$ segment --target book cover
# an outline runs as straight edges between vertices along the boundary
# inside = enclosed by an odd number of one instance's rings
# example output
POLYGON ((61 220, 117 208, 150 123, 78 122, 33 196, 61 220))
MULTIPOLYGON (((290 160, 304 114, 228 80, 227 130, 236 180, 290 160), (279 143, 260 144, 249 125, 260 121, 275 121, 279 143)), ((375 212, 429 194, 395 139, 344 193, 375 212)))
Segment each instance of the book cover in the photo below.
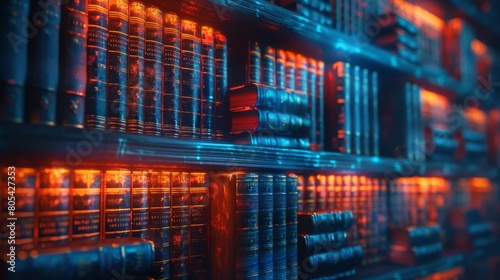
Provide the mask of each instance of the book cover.
POLYGON ((109 34, 108 30, 109 12, 109 1, 89 0, 88 5, 88 21, 87 44, 87 77, 85 107, 85 128, 104 130, 106 125, 106 92, 108 77, 107 79, 108 52, 109 34))
POLYGON ((106 128, 112 131, 125 132, 126 126, 126 110, 128 77, 127 73, 128 67, 128 42, 129 20, 129 11, 128 0, 109 0, 109 34, 107 74, 107 93, 106 100, 107 104, 106 111, 106 128))
POLYGON ((273 279, 273 256, 273 228, 274 224, 273 219, 274 199, 273 194, 273 174, 259 174, 259 196, 258 231, 259 233, 258 237, 259 245, 259 268, 258 270, 260 279, 273 279))
POLYGON ((148 213, 148 173, 144 171, 134 171, 131 175, 131 221, 132 219, 131 228, 131 237, 143 239, 147 239, 148 223, 149 216, 148 213))
POLYGON ((229 131, 229 124, 227 118, 229 113, 228 86, 228 52, 227 39, 222 32, 216 31, 215 34, 215 111, 216 109, 215 116, 216 119, 215 124, 215 133, 217 139, 222 139, 226 137, 229 131))
POLYGON ((173 13, 164 13, 163 32, 163 69, 164 73, 163 88, 163 125, 162 130, 164 135, 175 137, 179 137, 180 133, 180 77, 181 45, 180 24, 180 20, 177 14, 173 13))
POLYGON ((262 84, 265 85, 272 87, 276 87, 276 52, 274 48, 270 46, 265 46, 264 49, 264 54, 262 60, 262 84))
POLYGON ((287 240, 286 229, 286 175, 282 174, 275 174, 273 182, 273 232, 273 261, 274 279, 286 279, 286 270, 287 266, 286 259, 287 240))
POLYGON ((231 134, 237 134, 243 132, 253 132, 266 131, 283 135, 287 135, 300 136, 305 134, 310 129, 310 123, 307 119, 299 117, 298 116, 284 113, 278 113, 270 111, 260 110, 253 110, 249 111, 234 113, 231 121, 232 125, 231 134))
POLYGON ((130 236, 131 226, 131 175, 130 171, 124 170, 109 170, 105 172, 104 184, 104 208, 102 212, 104 216, 102 220, 102 227, 103 233, 101 234, 104 239, 113 238, 122 238, 130 236))
POLYGON ((189 209, 190 208, 189 183, 190 178, 189 173, 183 172, 171 172, 171 220, 171 251, 170 255, 171 259, 171 266, 170 268, 171 278, 179 278, 188 277, 190 269, 189 266, 189 226, 190 222, 189 209))
POLYGON ((261 82, 261 52, 260 45, 258 42, 254 41, 250 41, 248 44, 248 70, 247 83, 249 84, 253 83, 260 84, 261 82))
POLYGON ((28 43, 26 39, 18 34, 25 34, 26 25, 24 23, 29 16, 30 8, 30 1, 25 1, 9 0, 0 2, 0 43, 1 49, 0 62, 3 66, 0 71, 0 89, 3 93, 0 98, 0 121, 14 122, 19 123, 23 122, 24 115, 25 93, 25 83, 27 75, 28 63, 28 43), (11 43, 14 40, 15 44, 11 43))
POLYGON ((180 130, 182 138, 190 138, 195 139, 199 137, 200 131, 200 118, 201 72, 201 37, 199 28, 197 23, 189 20, 182 20, 181 25, 181 107, 180 130))
POLYGON ((171 183, 170 172, 162 171, 157 171, 148 173, 148 192, 149 210, 148 239, 154 242, 154 248, 155 254, 153 266, 150 275, 156 279, 168 279, 170 275, 170 218, 171 210, 170 195, 171 183))
POLYGON ((87 73, 86 65, 87 51, 87 31, 88 27, 87 4, 88 1, 70 0, 61 4, 61 24, 59 40, 59 57, 58 102, 57 106, 58 110, 58 122, 64 126, 80 128, 84 128, 84 113, 87 73))
POLYGON ((42 247, 49 247, 61 245, 67 243, 69 238, 70 191, 70 172, 66 169, 56 169, 47 168, 40 170, 40 181, 38 191, 36 195, 37 199, 37 208, 35 212, 36 227, 34 231, 38 233, 35 243, 42 247))
POLYGON ((283 49, 278 49, 276 52, 276 81, 276 87, 279 89, 286 89, 286 81, 285 83, 286 77, 286 73, 285 75, 286 69, 286 53, 283 49))
POLYGON ((209 176, 205 173, 190 173, 189 202, 189 214, 190 218, 189 225, 189 274, 191 279, 209 279, 209 270, 210 266, 208 252, 209 254, 209 219, 210 215, 209 210, 209 176))
MULTIPOLYGON (((56 93, 59 75, 59 32, 61 21, 61 0, 54 2, 54 9, 47 9, 44 5, 36 4, 33 0, 30 9, 29 19, 38 19, 37 15, 44 14, 43 24, 37 21, 35 23, 38 29, 36 35, 31 37, 28 42, 28 59, 29 63, 26 80, 26 118, 27 122, 34 124, 55 125, 56 117, 56 93)), ((63 42, 67 38, 62 38, 63 42)))
POLYGON ((345 231, 337 231, 335 232, 319 234, 298 234, 298 255, 302 258, 322 253, 324 253, 343 248, 347 245, 347 235, 345 231))
POLYGON ((101 194, 102 178, 101 171, 97 170, 74 170, 74 180, 71 191, 71 209, 70 213, 71 221, 71 241, 99 241, 101 238, 101 194))
POLYGON ((162 97, 163 91, 163 61, 162 57, 163 51, 163 16, 161 10, 155 6, 148 6, 146 9, 145 34, 145 51, 144 84, 144 134, 160 136, 161 134, 163 101, 162 97))
POLYGON ((296 56, 293 52, 287 51, 285 53, 285 89, 287 89, 291 94, 295 92, 296 86, 295 82, 296 76, 296 56))
POLYGON ((285 136, 281 136, 277 135, 271 131, 264 130, 257 132, 245 132, 235 135, 231 138, 235 144, 249 145, 269 147, 274 147, 292 149, 300 149, 304 150, 309 148, 309 142, 308 138, 303 137, 285 136))
POLYGON ((287 245, 286 252, 286 258, 287 270, 286 279, 296 279, 298 276, 298 242, 297 235, 298 237, 297 210, 298 206, 297 201, 297 175, 293 174, 287 174, 286 184, 287 198, 286 202, 287 206, 286 221, 286 240, 287 245))
POLYGON ((215 47, 214 29, 207 26, 202 26, 201 29, 201 74, 202 78, 201 93, 201 139, 212 139, 214 135, 215 109, 215 67, 214 63, 215 47))
POLYGON ((129 133, 133 133, 142 134, 144 127, 144 97, 145 43, 145 6, 140 2, 133 1, 129 3, 129 16, 128 47, 128 73, 127 108, 126 117, 127 121, 126 130, 129 133))

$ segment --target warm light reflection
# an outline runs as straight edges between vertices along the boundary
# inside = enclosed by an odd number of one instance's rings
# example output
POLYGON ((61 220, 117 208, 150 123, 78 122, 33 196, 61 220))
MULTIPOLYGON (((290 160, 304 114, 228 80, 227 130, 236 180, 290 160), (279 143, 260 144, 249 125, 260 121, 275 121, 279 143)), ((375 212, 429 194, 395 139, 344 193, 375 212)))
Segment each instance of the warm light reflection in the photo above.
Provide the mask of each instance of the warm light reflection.
POLYGON ((406 17, 412 21, 417 27, 421 27, 423 25, 430 25, 439 31, 443 29, 444 25, 444 21, 440 18, 426 10, 414 4, 406 2, 405 0, 391 0, 396 10, 406 17))
POLYGON ((471 46, 472 49, 475 55, 479 56, 487 54, 487 48, 485 44, 480 41, 476 39, 472 41, 471 46))

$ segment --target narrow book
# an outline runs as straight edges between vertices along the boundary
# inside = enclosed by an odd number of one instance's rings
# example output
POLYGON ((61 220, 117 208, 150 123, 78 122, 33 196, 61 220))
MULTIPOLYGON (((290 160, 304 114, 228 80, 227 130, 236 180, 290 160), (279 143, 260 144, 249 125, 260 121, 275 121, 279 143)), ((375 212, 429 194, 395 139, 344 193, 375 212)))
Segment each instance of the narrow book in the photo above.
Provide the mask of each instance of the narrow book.
POLYGON ((317 99, 317 64, 316 60, 309 58, 307 61, 307 85, 308 107, 308 114, 311 119, 310 140, 311 145, 311 149, 316 150, 320 149, 318 134, 317 117, 318 113, 317 112, 318 108, 317 99))
POLYGON ((259 198, 258 229, 259 235, 258 234, 259 245, 259 266, 258 270, 260 279, 273 279, 274 268, 273 263, 273 225, 274 227, 273 218, 274 201, 273 192, 273 174, 259 174, 259 198))
POLYGON ((298 206, 297 211, 300 212, 300 211, 304 211, 304 200, 303 200, 305 189, 305 180, 304 176, 300 175, 298 176, 297 177, 297 202, 298 206))
POLYGON ((287 268, 286 257, 287 242, 286 227, 286 175, 282 174, 275 174, 273 182, 273 232, 273 261, 274 279, 286 279, 286 269, 287 268))
POLYGON ((71 205, 72 205, 70 214, 71 218, 71 241, 99 241, 101 236, 101 178, 102 180, 101 171, 97 170, 74 170, 74 180, 71 191, 71 205))
POLYGON ((189 173, 185 172, 171 172, 171 181, 172 185, 171 190, 171 249, 170 257, 171 257, 170 277, 176 279, 188 277, 190 269, 188 265, 189 251, 189 226, 190 222, 189 209, 189 173))
POLYGON ((311 234, 298 234, 298 255, 302 257, 318 254, 340 249, 347 245, 347 235, 345 231, 335 231, 337 232, 326 233, 309 235, 311 234))
POLYGON ((345 231, 350 229, 354 221, 352 212, 348 211, 336 211, 332 212, 298 212, 298 234, 314 234, 327 233, 337 231, 345 231))
POLYGON ((216 117, 215 126, 215 134, 217 139, 222 139, 226 137, 229 132, 229 124, 227 118, 227 114, 229 113, 228 86, 228 52, 227 39, 222 32, 216 31, 215 34, 215 119, 216 117))
POLYGON ((286 89, 286 84, 285 80, 286 74, 286 53, 283 49, 278 49, 276 52, 276 63, 275 67, 276 83, 276 87, 279 89, 286 89))
POLYGON ((84 113, 87 73, 86 65, 87 49, 87 31, 88 27, 87 4, 88 1, 70 0, 61 4, 61 25, 59 42, 61 51, 59 55, 58 103, 57 106, 59 123, 64 126, 80 128, 84 128, 84 113))
POLYGON ((175 137, 179 137, 180 133, 180 66, 181 54, 180 21, 179 17, 174 13, 164 13, 163 46, 163 69, 164 73, 163 94, 163 125, 162 130, 164 135, 175 137))
POLYGON ((316 179, 314 175, 310 175, 306 177, 304 177, 304 181, 305 185, 303 187, 303 211, 315 211, 316 205, 316 179))
MULTIPOLYGON (((54 125, 56 120, 56 94, 59 71, 59 27, 61 23, 61 0, 53 2, 53 9, 47 9, 45 5, 41 5, 32 1, 29 18, 34 19, 38 32, 28 40, 28 56, 29 64, 26 81, 26 120, 30 123, 35 124, 54 125), (37 20, 40 14, 44 15, 43 20, 37 20)), ((66 41, 66 38, 61 39, 66 41)))
POLYGON ((353 101, 351 105, 352 119, 353 125, 352 134, 352 142, 351 146, 354 154, 361 155, 362 148, 361 143, 362 143, 361 134, 362 124, 361 119, 361 97, 362 91, 361 68, 357 64, 354 68, 352 79, 353 87, 353 101))
POLYGON ((295 92, 296 86, 295 82, 296 74, 295 62, 296 56, 293 52, 287 51, 286 50, 285 61, 285 89, 286 89, 291 93, 295 92))
POLYGON ((274 87, 276 84, 276 57, 275 48, 274 48, 270 46, 265 46, 263 51, 264 51, 262 59, 262 84, 267 86, 274 87))
POLYGON ((325 114, 324 89, 324 83, 325 69, 323 61, 317 61, 316 80, 316 100, 315 104, 316 110, 316 138, 318 142, 315 146, 316 146, 316 150, 323 150, 325 146, 324 144, 325 138, 325 114))
POLYGON ((336 193, 335 186, 335 175, 327 175, 326 188, 326 209, 330 211, 335 209, 336 204, 335 202, 336 196, 335 191, 336 193))
POLYGON ((370 117, 372 121, 371 128, 372 126, 372 146, 371 151, 372 149, 372 155, 379 156, 380 139, 379 130, 379 116, 378 85, 378 73, 374 71, 371 73, 370 90, 370 98, 371 104, 370 117))
POLYGON ((316 195, 316 201, 315 211, 319 211, 326 210, 327 196, 327 178, 325 175, 321 175, 317 174, 316 177, 315 189, 316 195))
POLYGON ((109 12, 109 1, 89 0, 88 7, 88 22, 87 45, 87 78, 85 108, 85 127, 89 129, 94 129, 104 130, 106 123, 106 91, 108 78, 107 77, 108 53, 109 34, 108 30, 109 12))
POLYGON ((163 18, 161 10, 155 6, 148 6, 146 9, 146 21, 145 26, 146 30, 145 37, 145 51, 144 96, 144 134, 161 136, 162 115, 163 101, 162 97, 163 75, 163 62, 162 58, 163 50, 163 18))
POLYGON ((214 81, 215 69, 214 60, 215 52, 214 29, 207 26, 201 26, 201 75, 202 79, 201 92, 201 138, 207 140, 212 139, 214 134, 215 110, 215 79, 214 81))
POLYGON ((199 28, 196 22, 186 20, 182 20, 181 23, 181 110, 180 127, 181 137, 195 139, 199 138, 200 132, 200 100, 201 90, 200 86, 201 82, 201 37, 199 28))
POLYGON ((189 225, 189 274, 191 279, 209 279, 209 274, 208 276, 210 266, 208 252, 209 254, 209 177, 207 173, 200 172, 196 173, 190 173, 189 200, 189 214, 190 218, 189 225))
POLYGON ((147 238, 148 221, 149 217, 148 212, 148 173, 144 171, 134 171, 131 175, 131 221, 131 237, 143 239, 147 238))
POLYGON ((361 113, 361 123, 362 121, 361 128, 362 145, 361 153, 364 155, 370 155, 370 134, 372 130, 370 123, 370 118, 369 111, 370 113, 369 83, 370 73, 368 69, 363 69, 362 72, 361 102, 362 106, 361 113))
POLYGON ((131 226, 131 176, 130 171, 122 170, 109 170, 105 172, 104 184, 104 208, 102 212, 104 216, 102 220, 102 227, 103 233, 101 234, 104 239, 113 238, 122 238, 130 236, 131 226))
POLYGON ((261 82, 261 52, 260 45, 258 42, 254 41, 250 41, 249 43, 248 52, 248 74, 247 83, 251 84, 252 83, 260 84, 261 82))
POLYGON ((128 133, 142 134, 144 127, 144 77, 145 63, 144 59, 145 53, 145 6, 140 2, 133 1, 129 3, 129 29, 128 36, 129 40, 128 45, 128 72, 127 109, 126 117, 127 121, 126 129, 128 133))
POLYGON ((287 174, 286 189, 287 193, 286 198, 287 198, 286 227, 286 238, 287 242, 286 255, 287 272, 286 279, 296 279, 298 276, 298 264, 297 260, 298 254, 298 242, 297 238, 298 234, 297 211, 298 206, 297 201, 297 175, 293 174, 287 174))
POLYGON ((28 63, 28 40, 20 34, 26 34, 26 25, 24 22, 29 18, 30 6, 30 1, 25 1, 9 0, 0 2, 0 43, 1 49, 0 62, 2 66, 0 72, 0 90, 2 94, 0 98, 0 121, 13 122, 19 123, 23 122, 24 116, 25 88, 25 83, 27 75, 28 63))
POLYGON ((351 67, 349 63, 338 62, 333 65, 335 73, 334 76, 335 81, 334 85, 336 93, 337 105, 336 112, 337 110, 336 138, 332 139, 334 150, 344 153, 352 153, 352 122, 351 115, 352 105, 351 74, 351 67))
POLYGON ((126 121, 127 83, 128 58, 127 54, 128 50, 129 13, 128 0, 109 0, 109 34, 107 74, 108 75, 106 100, 107 104, 106 109, 106 128, 112 131, 125 132, 126 128, 126 121))

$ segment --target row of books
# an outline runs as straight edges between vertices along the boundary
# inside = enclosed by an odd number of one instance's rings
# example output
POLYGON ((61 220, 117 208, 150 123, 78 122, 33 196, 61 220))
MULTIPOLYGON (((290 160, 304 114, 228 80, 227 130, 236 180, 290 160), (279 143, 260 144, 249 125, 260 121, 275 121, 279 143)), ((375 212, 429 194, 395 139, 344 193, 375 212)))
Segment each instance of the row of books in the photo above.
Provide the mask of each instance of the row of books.
POLYGON ((332 15, 332 6, 329 0, 281 0, 279 3, 280 6, 284 7, 289 10, 293 11, 302 16, 309 19, 322 25, 329 26, 333 26, 332 15))
POLYGON ((395 263, 407 265, 414 265, 434 261, 440 257, 443 247, 441 240, 441 229, 439 225, 432 226, 412 227, 394 227, 389 230, 390 242, 389 256, 391 261, 395 263))
POLYGON ((387 243, 386 233, 387 225, 387 203, 388 195, 385 180, 375 177, 343 175, 319 175, 298 176, 298 202, 300 211, 326 211, 337 210, 350 211, 353 215, 355 221, 347 232, 348 239, 351 246, 360 245, 365 255, 364 264, 380 262, 383 257, 387 243))

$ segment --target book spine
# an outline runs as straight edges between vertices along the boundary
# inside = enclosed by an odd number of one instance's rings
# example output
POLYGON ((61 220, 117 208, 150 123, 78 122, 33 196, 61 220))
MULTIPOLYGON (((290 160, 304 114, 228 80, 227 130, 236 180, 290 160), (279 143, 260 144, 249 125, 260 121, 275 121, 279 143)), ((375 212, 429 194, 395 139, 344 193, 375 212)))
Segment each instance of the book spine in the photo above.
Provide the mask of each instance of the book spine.
MULTIPOLYGON (((300 54, 295 55, 295 92, 296 94, 307 95, 308 91, 308 69, 307 58, 300 54)), ((305 111, 308 112, 308 110, 305 111)))
POLYGON ((273 174, 261 174, 259 177, 259 203, 258 226, 258 230, 259 234, 258 238, 259 242, 259 279, 273 279, 273 228, 274 224, 273 219, 274 199, 273 194, 273 174))
POLYGON ((415 139, 415 135, 414 134, 415 130, 413 129, 414 119, 413 120, 414 112, 414 106, 413 102, 414 98, 413 99, 412 83, 405 83, 404 102, 406 111, 405 116, 406 124, 405 122, 406 132, 406 148, 405 150, 407 158, 412 161, 415 159, 414 154, 413 143, 415 139))
POLYGON ((248 53, 248 79, 247 77, 248 84, 253 84, 251 83, 260 84, 261 82, 261 51, 259 43, 254 41, 250 41, 252 42, 249 42, 248 53))
POLYGON ((200 100, 201 90, 200 86, 201 82, 201 43, 200 32, 197 23, 183 19, 181 22, 181 110, 180 127, 181 137, 196 139, 200 133, 200 100))
POLYGON ((309 278, 331 275, 333 273, 338 273, 343 271, 346 267, 351 268, 361 263, 364 255, 360 246, 350 246, 342 249, 320 254, 310 256, 303 259, 302 266, 299 273, 309 278), (314 270, 310 268, 315 268, 314 270))
POLYGON ((298 177, 297 175, 297 199, 298 209, 297 207, 298 212, 303 211, 304 211, 304 194, 306 190, 305 180, 304 176, 299 175, 298 177))
POLYGON ((326 176, 324 175, 318 175, 316 176, 315 189, 316 196, 315 205, 315 211, 319 211, 326 210, 327 194, 326 176))
POLYGON ((201 52, 201 63, 202 67, 201 71, 202 79, 201 106, 201 139, 212 139, 214 135, 215 109, 215 79, 214 81, 215 69, 214 60, 215 52, 214 29, 206 26, 202 26, 201 31, 201 43, 202 47, 201 52))
POLYGON ((87 1, 71 0, 62 4, 61 9, 61 27, 59 40, 61 53, 59 55, 59 83, 58 88, 60 99, 57 106, 58 109, 59 123, 65 126, 83 128, 84 124, 84 113, 87 73, 86 68, 87 46, 87 32, 88 26, 87 5, 87 1))
POLYGON ((317 118, 318 116, 317 109, 318 111, 317 97, 318 93, 317 92, 317 64, 316 60, 309 58, 307 64, 307 85, 308 107, 308 114, 311 120, 311 127, 309 136, 312 150, 319 150, 320 148, 318 136, 318 122, 317 118))
POLYGON ((369 229, 370 223, 370 214, 372 210, 370 206, 371 201, 370 200, 367 182, 367 178, 364 176, 360 176, 358 182, 357 199, 357 213, 358 215, 356 223, 357 223, 357 228, 358 240, 357 244, 361 246, 364 254, 366 257, 363 262, 365 264, 371 256, 371 254, 369 251, 369 245, 370 233, 369 229))
POLYGON ((34 241, 42 247, 49 246, 55 246, 67 243, 69 236, 70 188, 70 174, 69 170, 63 169, 47 169, 40 170, 40 181, 37 196, 37 211, 34 213, 37 220, 37 226, 34 232, 38 232, 38 239, 34 241))
POLYGON ((324 105, 324 82, 325 70, 323 61, 317 61, 316 78, 316 100, 315 104, 316 112, 316 138, 318 142, 317 146, 317 150, 324 150, 325 133, 324 116, 325 118, 324 105))
POLYGON ((24 115, 25 89, 25 81, 27 76, 28 64, 28 40, 20 34, 26 34, 26 26, 25 21, 28 19, 30 10, 30 1, 8 0, 0 2, 0 44, 1 48, 0 63, 4 66, 0 71, 0 89, 2 96, 0 99, 0 121, 14 122, 19 123, 23 122, 24 115))
POLYGON ((171 259, 171 265, 170 270, 171 274, 171 278, 176 279, 184 278, 188 277, 190 269, 188 264, 189 252, 189 226, 190 222, 189 209, 189 173, 181 172, 171 172, 171 179, 172 183, 171 192, 171 241, 171 251, 170 255, 171 259))
POLYGON ((229 129, 229 124, 227 120, 227 116, 229 112, 228 87, 228 49, 226 36, 217 30, 215 33, 215 107, 216 113, 215 133, 217 139, 222 139, 227 136, 229 129))
POLYGON ((36 35, 29 39, 28 46, 28 57, 29 65, 26 80, 26 120, 33 124, 55 125, 56 116, 56 94, 59 72, 59 28, 61 21, 61 5, 60 0, 53 2, 53 9, 49 9, 44 5, 32 1, 29 18, 37 18, 37 15, 44 14, 44 24, 40 25, 37 24, 38 31, 36 35))
POLYGON ((378 220, 379 225, 378 228, 379 229, 378 236, 378 243, 377 241, 378 246, 377 250, 382 258, 386 254, 387 250, 387 238, 388 218, 388 214, 387 201, 388 197, 387 182, 383 179, 379 179, 375 178, 373 182, 374 186, 376 183, 379 187, 379 191, 378 220))
POLYGON ((371 109, 370 111, 371 115, 370 116, 372 123, 371 122, 372 131, 371 136, 372 134, 372 155, 379 156, 379 151, 380 143, 379 126, 378 91, 378 73, 374 71, 371 73, 370 92, 371 109))
POLYGON ((286 204, 287 208, 286 219, 286 262, 287 272, 286 279, 297 279, 298 275, 298 242, 297 244, 298 228, 297 215, 298 211, 297 194, 297 175, 293 174, 288 174, 286 181, 286 204))
POLYGON ((2 168, 2 182, 5 182, 5 186, 0 192, 0 206, 1 212, 0 217, 2 220, 0 223, 3 229, 9 229, 8 226, 10 223, 9 218, 12 217, 10 213, 15 210, 15 240, 10 234, 11 230, 4 230, 0 232, 0 248, 6 248, 13 242, 18 245, 34 244, 34 227, 35 223, 34 219, 35 213, 36 199, 35 192, 37 181, 36 170, 29 168, 18 168, 11 166, 12 167, 2 168))
POLYGON ((71 209, 70 213, 71 219, 71 241, 79 241, 83 240, 90 241, 99 241, 101 236, 101 230, 100 226, 101 216, 101 184, 102 180, 101 172, 97 170, 74 170, 74 179, 71 191, 71 209))
POLYGON ((361 83, 362 83, 361 76, 361 69, 357 64, 354 68, 352 80, 353 82, 353 99, 351 112, 353 113, 352 119, 354 127, 353 128, 353 140, 352 144, 353 152, 358 155, 361 155, 362 149, 361 142, 362 144, 361 133, 362 128, 361 125, 361 96, 362 92, 361 83))
POLYGON ((145 45, 145 6, 140 2, 129 2, 129 11, 128 54, 128 76, 127 107, 126 118, 127 120, 126 129, 128 133, 133 133, 142 134, 144 127, 144 95, 145 45))
POLYGON ((264 56, 262 60, 262 84, 267 86, 274 87, 276 86, 276 52, 274 48, 267 45, 264 49, 264 56))
POLYGON ((155 256, 152 270, 151 271, 150 276, 156 279, 168 279, 170 275, 170 212, 171 208, 170 197, 171 180, 169 172, 150 172, 148 175, 148 192, 149 210, 148 233, 148 239, 154 242, 155 256))
POLYGON ((179 137, 180 133, 180 78, 181 45, 180 18, 174 13, 164 13, 163 46, 163 69, 164 73, 163 94, 163 134, 168 136, 179 137))
POLYGON ((107 66, 108 72, 107 91, 106 123, 107 129, 112 131, 125 132, 126 126, 126 121, 127 83, 128 58, 127 54, 128 50, 129 13, 128 6, 128 0, 121 1, 117 0, 109 0, 109 33, 108 56, 108 62, 107 66))
POLYGON ((303 201, 303 211, 315 211, 316 205, 316 179, 314 175, 309 175, 306 181, 306 185, 304 186, 303 201))
POLYGON ((85 112, 85 128, 94 129, 104 130, 106 123, 106 98, 107 76, 108 54, 108 31, 109 1, 89 0, 88 5, 87 62, 87 80, 86 89, 85 112))
POLYGON ((293 52, 287 51, 285 54, 285 89, 289 91, 290 94, 294 94, 296 87, 295 81, 296 77, 296 65, 295 67, 296 56, 293 52))
POLYGON ((130 192, 131 188, 131 175, 129 171, 121 170, 109 170, 105 172, 104 201, 104 219, 102 219, 102 228, 104 232, 101 234, 104 239, 129 237, 131 228, 131 196, 130 192))
POLYGON ((351 82, 350 84, 351 76, 351 68, 349 63, 338 62, 333 65, 336 71, 336 84, 337 106, 337 132, 335 150, 344 153, 352 153, 351 121, 351 102, 352 104, 351 95, 351 82))
POLYGON ((276 53, 276 87, 279 89, 286 89, 286 60, 286 53, 284 50, 278 49, 276 53))
POLYGON ((328 175, 326 179, 326 209, 330 211, 335 209, 336 205, 335 200, 336 200, 335 189, 335 175, 328 175))
POLYGON ((342 207, 342 210, 351 211, 353 215, 353 220, 354 222, 351 228, 347 232, 349 243, 349 245, 357 244, 358 233, 357 230, 357 219, 358 215, 357 214, 358 210, 357 207, 356 194, 358 186, 357 176, 353 176, 345 175, 344 178, 344 185, 342 193, 343 197, 344 207, 342 207))
POLYGON ((273 184, 273 204, 274 208, 273 213, 273 222, 274 226, 273 231, 273 263, 274 279, 286 279, 286 267, 287 269, 286 256, 287 241, 286 230, 286 175, 280 174, 275 174, 273 184))
POLYGON ((369 182, 368 183, 371 187, 371 198, 372 202, 371 207, 372 210, 371 215, 371 219, 370 232, 371 230, 369 246, 372 253, 373 259, 372 263, 378 263, 380 260, 378 246, 380 230, 379 215, 381 215, 379 205, 380 201, 379 192, 379 186, 375 178, 368 178, 369 182))
POLYGON ((190 206, 189 210, 190 214, 189 233, 189 278, 194 279, 209 279, 209 269, 210 267, 208 254, 209 250, 209 207, 208 203, 209 197, 209 176, 205 173, 190 173, 190 185, 189 194, 190 206))
POLYGON ((132 187, 131 194, 131 237, 143 239, 147 239, 148 219, 149 218, 148 211, 148 173, 141 171, 134 171, 131 175, 131 183, 132 187))
POLYGON ((426 150, 424 131, 422 116, 421 88, 415 84, 413 86, 413 102, 414 110, 413 108, 414 117, 413 115, 414 122, 412 126, 415 132, 415 139, 413 140, 415 149, 415 158, 416 162, 422 162, 425 160, 426 150))
POLYGON ((361 98, 362 108, 361 113, 362 123, 361 127, 362 143, 362 148, 361 153, 365 155, 370 155, 370 134, 372 129, 370 126, 370 117, 369 113, 370 109, 369 94, 369 69, 362 69, 362 87, 361 98))
POLYGON ((316 254, 329 252, 331 251, 340 249, 346 246, 347 242, 347 235, 345 231, 338 231, 336 232, 321 234, 310 235, 306 234, 302 234, 298 236, 298 246, 299 258, 303 258, 307 256, 311 256, 316 254))
POLYGON ((163 50, 163 18, 161 10, 153 5, 146 8, 145 37, 145 66, 144 89, 144 134, 160 136, 161 134, 163 101, 162 97, 163 75, 163 61, 162 56, 163 50))

